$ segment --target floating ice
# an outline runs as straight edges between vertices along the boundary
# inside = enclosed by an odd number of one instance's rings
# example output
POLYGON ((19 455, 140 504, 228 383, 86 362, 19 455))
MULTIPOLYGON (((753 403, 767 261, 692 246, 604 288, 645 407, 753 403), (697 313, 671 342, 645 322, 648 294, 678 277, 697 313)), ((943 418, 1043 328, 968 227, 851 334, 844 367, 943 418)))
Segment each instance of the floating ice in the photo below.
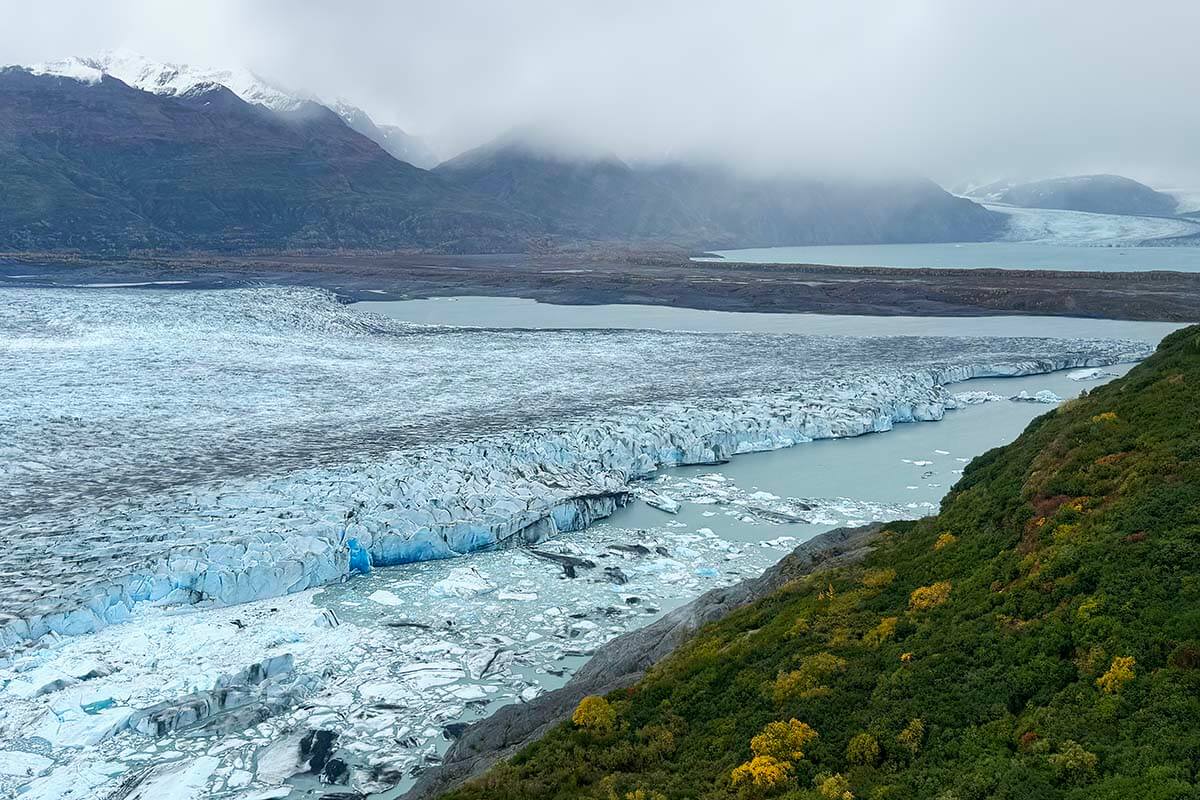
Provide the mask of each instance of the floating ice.
POLYGON ((1101 380, 1106 378, 1115 377, 1116 373, 1100 368, 1090 368, 1092 369, 1079 370, 1068 373, 1068 378, 1074 381, 1084 381, 1101 380))
POLYGON ((1050 390, 1041 390, 1032 395, 1023 389, 1020 393, 1009 399, 1019 402, 1028 402, 1048 404, 1062 403, 1062 398, 1050 390))

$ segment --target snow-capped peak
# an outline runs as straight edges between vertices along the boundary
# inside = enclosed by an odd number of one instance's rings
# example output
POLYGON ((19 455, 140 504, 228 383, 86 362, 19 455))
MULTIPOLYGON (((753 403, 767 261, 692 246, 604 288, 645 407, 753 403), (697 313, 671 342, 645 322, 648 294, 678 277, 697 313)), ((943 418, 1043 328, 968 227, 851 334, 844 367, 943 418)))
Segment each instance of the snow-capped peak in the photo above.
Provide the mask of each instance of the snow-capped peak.
POLYGON ((276 111, 293 110, 304 102, 303 98, 275 87, 245 69, 224 70, 195 67, 185 64, 153 61, 137 53, 126 50, 104 51, 94 58, 80 59, 82 63, 118 79, 132 87, 160 95, 179 96, 215 84, 222 85, 247 102, 261 105, 276 111))
POLYGON ((48 75, 68 78, 90 84, 100 83, 104 72, 83 59, 71 57, 66 59, 30 65, 27 70, 34 75, 48 75))
POLYGON ((177 63, 155 61, 129 49, 107 50, 93 57, 72 57, 58 61, 23 67, 35 75, 56 75, 91 84, 99 83, 104 75, 109 75, 134 88, 159 95, 176 97, 210 91, 216 86, 223 86, 248 103, 259 105, 277 112, 295 111, 307 103, 322 105, 336 113, 350 128, 374 141, 396 158, 424 167, 432 167, 438 160, 420 140, 391 125, 377 125, 365 111, 341 99, 329 104, 309 94, 285 90, 271 84, 246 69, 212 69, 177 63))

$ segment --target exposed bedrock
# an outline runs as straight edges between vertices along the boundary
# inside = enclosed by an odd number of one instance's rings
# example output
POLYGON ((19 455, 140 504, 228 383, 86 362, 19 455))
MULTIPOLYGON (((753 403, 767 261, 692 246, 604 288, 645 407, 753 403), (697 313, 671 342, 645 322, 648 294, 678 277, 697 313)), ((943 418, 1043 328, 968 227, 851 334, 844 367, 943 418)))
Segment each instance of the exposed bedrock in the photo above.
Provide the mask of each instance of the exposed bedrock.
POLYGON ((817 536, 801 545, 759 577, 712 590, 645 627, 623 635, 602 646, 565 686, 525 702, 501 707, 493 715, 462 730, 440 765, 425 772, 402 800, 424 800, 435 796, 483 772, 498 760, 509 756, 540 738, 559 722, 567 719, 584 696, 609 692, 633 684, 652 666, 684 642, 695 630, 767 595, 795 578, 863 558, 884 525, 878 524, 855 528, 842 528, 817 536))
POLYGON ((46 590, 27 593, 0 615, 0 647, 9 648, 51 633, 81 635, 127 619, 136 603, 228 605, 272 597, 334 582, 372 567, 451 557, 491 548, 535 544, 558 533, 582 529, 627 502, 634 482, 665 466, 719 462, 740 453, 770 450, 807 441, 888 430, 898 423, 938 419, 957 403, 943 385, 975 377, 1028 375, 1069 368, 1103 366, 1143 356, 1144 348, 1129 342, 1090 342, 1069 356, 955 365, 822 381, 771 394, 640 406, 587 418, 566 431, 538 430, 486 437, 462 445, 399 453, 379 462, 302 470, 281 477, 236 481, 163 493, 136 505, 80 517, 72 534, 87 552, 64 566, 71 574, 39 576, 46 590))

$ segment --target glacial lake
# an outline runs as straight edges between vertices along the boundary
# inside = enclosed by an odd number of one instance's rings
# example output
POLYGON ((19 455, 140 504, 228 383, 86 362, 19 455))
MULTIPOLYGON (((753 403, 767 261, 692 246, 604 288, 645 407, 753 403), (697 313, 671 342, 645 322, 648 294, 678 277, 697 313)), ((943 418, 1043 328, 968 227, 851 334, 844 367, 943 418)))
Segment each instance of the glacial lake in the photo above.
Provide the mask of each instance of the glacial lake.
POLYGON ((768 263, 901 268, 1040 269, 1063 271, 1106 271, 1139 272, 1158 270, 1200 272, 1200 247, 1192 246, 1081 246, 1016 242, 977 242, 967 243, 849 245, 756 248, 713 251, 717 258, 699 257, 695 261, 768 263))
POLYGON ((732 312, 631 304, 587 305, 556 305, 524 298, 465 296, 401 301, 362 301, 349 307, 415 324, 489 328, 542 329, 623 329, 725 333, 740 332, 867 337, 899 336, 1096 337, 1131 339, 1155 344, 1183 324, 1048 316, 998 316, 966 317, 874 316, 732 312))

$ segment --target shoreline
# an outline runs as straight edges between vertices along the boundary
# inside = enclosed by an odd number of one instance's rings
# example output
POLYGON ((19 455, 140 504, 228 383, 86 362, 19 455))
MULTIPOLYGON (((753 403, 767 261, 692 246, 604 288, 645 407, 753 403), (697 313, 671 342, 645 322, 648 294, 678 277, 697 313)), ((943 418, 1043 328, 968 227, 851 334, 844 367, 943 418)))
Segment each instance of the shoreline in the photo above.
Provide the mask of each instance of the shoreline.
POLYGON ((1200 321, 1200 273, 1167 271, 1107 272, 1005 269, 946 269, 824 266, 820 265, 691 261, 688 251, 649 252, 620 250, 547 254, 441 255, 384 254, 225 257, 221 256, 94 260, 50 255, 0 256, 0 287, 92 287, 133 284, 156 290, 217 289, 264 285, 307 286, 331 290, 345 302, 460 296, 518 297, 564 305, 640 304, 739 312, 890 316, 1059 316, 1176 322, 1200 321))

